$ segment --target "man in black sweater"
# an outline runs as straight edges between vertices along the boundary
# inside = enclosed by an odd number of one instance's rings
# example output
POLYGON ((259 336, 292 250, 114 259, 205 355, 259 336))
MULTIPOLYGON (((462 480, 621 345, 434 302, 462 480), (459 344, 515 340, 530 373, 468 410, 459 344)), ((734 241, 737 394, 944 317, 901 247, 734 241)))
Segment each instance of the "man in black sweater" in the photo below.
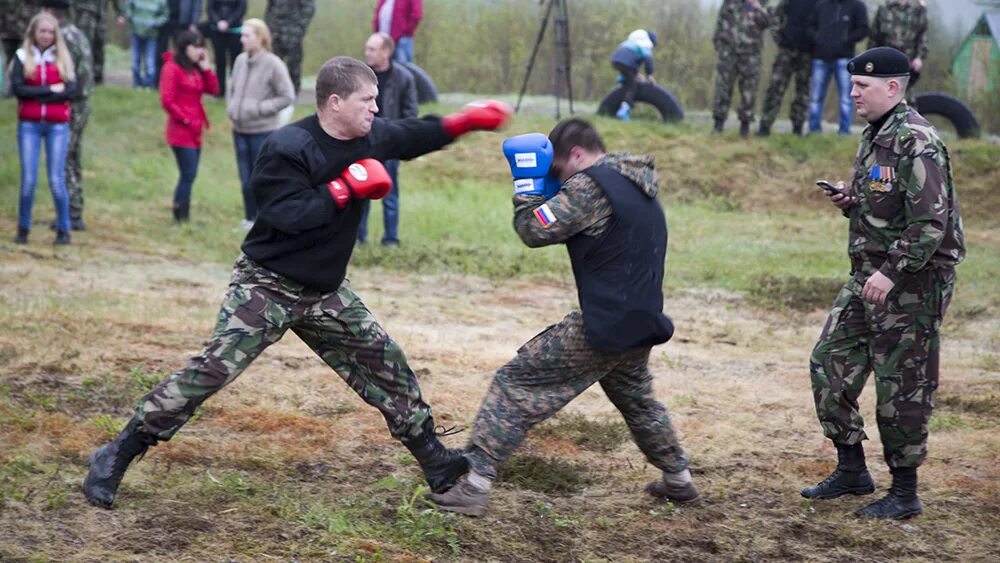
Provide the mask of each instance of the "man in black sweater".
POLYGON ((432 490, 445 491, 466 469, 467 464, 460 452, 444 448, 435 435, 433 418, 404 355, 345 280, 346 269, 355 243, 364 199, 383 197, 390 186, 381 165, 368 159, 409 159, 440 149, 468 131, 498 129, 513 113, 506 104, 490 101, 467 105, 462 111, 440 118, 431 116, 390 121, 375 118, 377 89, 375 73, 364 63, 348 57, 334 57, 322 66, 316 80, 317 113, 272 133, 262 147, 250 180, 259 206, 258 217, 245 239, 209 345, 183 368, 170 375, 141 399, 134 415, 120 435, 91 455, 84 491, 89 503, 110 509, 128 464, 155 442, 170 439, 207 398, 235 379, 257 356, 291 329, 348 383, 354 391, 383 414, 392 435, 403 442, 418 461, 432 490), (373 176, 385 176, 385 184, 372 188, 373 176))
POLYGON ((850 134, 850 125, 853 118, 853 102, 850 96, 851 86, 847 63, 855 54, 854 45, 868 36, 869 28, 866 8, 862 0, 819 0, 810 20, 813 49, 811 96, 809 106, 809 133, 820 133, 823 107, 831 75, 835 75, 839 94, 838 98, 840 115, 838 134, 845 135, 850 134))

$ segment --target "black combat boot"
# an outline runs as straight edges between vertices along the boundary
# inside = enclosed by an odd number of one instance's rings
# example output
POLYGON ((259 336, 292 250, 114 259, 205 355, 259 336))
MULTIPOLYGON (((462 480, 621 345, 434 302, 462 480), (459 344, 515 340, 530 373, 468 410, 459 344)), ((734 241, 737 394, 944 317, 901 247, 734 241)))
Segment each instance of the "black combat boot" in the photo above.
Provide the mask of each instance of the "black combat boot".
POLYGON ((741 138, 745 139, 749 137, 750 129, 750 121, 741 121, 739 134, 741 138))
POLYGON ((793 122, 792 127, 792 133, 797 136, 804 136, 803 129, 803 123, 797 122, 793 122))
POLYGON ((867 469, 865 462, 863 446, 860 442, 858 444, 850 445, 835 443, 838 453, 838 465, 831 475, 815 486, 802 489, 800 493, 803 497, 813 499, 834 499, 846 494, 861 495, 873 493, 875 486, 870 474, 867 469))
POLYGON ((14 242, 18 244, 28 244, 28 238, 30 233, 30 229, 18 227, 16 236, 14 242))
POLYGON ((89 471, 83 485, 85 496, 90 504, 111 509, 118 488, 129 464, 138 456, 142 456, 150 446, 155 445, 157 438, 138 429, 140 423, 132 419, 113 441, 95 451, 88 460, 89 471))
MULTIPOLYGON (((426 480, 433 493, 441 493, 447 490, 463 475, 468 472, 468 461, 461 450, 448 449, 438 440, 432 419, 428 419, 423 426, 423 432, 419 437, 403 440, 403 443, 415 458, 423 471, 426 480)), ((444 430, 440 435, 449 435, 450 431, 444 430)))
POLYGON ((892 484, 887 495, 880 499, 858 510, 854 514, 860 517, 905 519, 922 514, 922 507, 917 494, 917 467, 891 468, 892 478, 892 484))
POLYGON ((711 135, 717 135, 723 132, 725 120, 723 119, 714 119, 714 125, 711 135))
POLYGON ((77 218, 71 218, 71 229, 74 231, 86 231, 86 226, 81 216, 77 218))
POLYGON ((57 230, 56 235, 53 241, 53 245, 68 245, 71 243, 71 239, 69 231, 61 230, 57 230))
POLYGON ((757 136, 762 137, 766 137, 770 135, 771 131, 770 126, 765 124, 762 121, 756 134, 757 136))

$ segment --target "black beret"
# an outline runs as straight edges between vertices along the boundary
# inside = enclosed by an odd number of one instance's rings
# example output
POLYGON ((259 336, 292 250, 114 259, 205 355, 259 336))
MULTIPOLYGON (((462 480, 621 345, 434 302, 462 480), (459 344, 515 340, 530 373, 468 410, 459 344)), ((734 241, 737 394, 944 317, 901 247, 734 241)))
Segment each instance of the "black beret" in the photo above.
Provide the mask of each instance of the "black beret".
POLYGON ((71 0, 41 0, 40 5, 41 8, 47 8, 62 9, 67 10, 70 8, 71 0))
POLYGON ((910 74, 910 62, 906 55, 892 47, 876 47, 868 50, 855 57, 848 63, 847 70, 851 75, 879 77, 896 77, 910 74))

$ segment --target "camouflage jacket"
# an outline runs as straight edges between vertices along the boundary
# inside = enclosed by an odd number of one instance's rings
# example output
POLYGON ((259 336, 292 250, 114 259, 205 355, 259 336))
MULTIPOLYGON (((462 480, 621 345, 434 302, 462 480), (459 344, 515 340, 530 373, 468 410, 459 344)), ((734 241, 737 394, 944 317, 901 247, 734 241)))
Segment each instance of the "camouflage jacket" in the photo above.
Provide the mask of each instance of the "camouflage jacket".
POLYGON ((315 0, 268 0, 264 19, 273 32, 275 27, 300 29, 304 31, 308 26, 315 12, 315 0))
POLYGON ((752 53, 761 51, 766 30, 771 24, 771 14, 766 4, 767 0, 760 0, 761 8, 757 9, 750 9, 746 0, 724 0, 719 12, 716 28, 713 37, 713 44, 717 52, 732 51, 743 53, 752 53))
POLYGON ((893 109, 880 129, 876 132, 871 125, 865 129, 858 151, 850 194, 859 199, 846 213, 850 221, 848 250, 854 270, 871 275, 876 269, 898 284, 902 276, 915 273, 926 267, 952 267, 962 261, 965 255, 963 227, 953 181, 949 155, 936 130, 919 114, 903 101, 893 109))
POLYGON ((912 59, 918 57, 925 60, 928 52, 928 20, 927 11, 922 0, 891 0, 878 8, 875 17, 872 27, 872 33, 869 43, 869 48, 884 46, 896 48, 912 59))
POLYGON ((94 77, 93 60, 90 42, 80 29, 75 26, 69 19, 64 19, 60 24, 60 30, 71 56, 73 62, 77 80, 79 86, 77 97, 73 100, 73 104, 84 102, 92 95, 95 87, 94 77))
MULTIPOLYGON (((524 243, 531 248, 564 242, 575 235, 600 236, 607 231, 613 212, 611 202, 590 176, 582 172, 574 175, 564 182, 560 191, 546 202, 541 196, 515 194, 513 198, 514 209, 514 228, 524 243), (550 220, 535 212, 544 205, 555 219, 550 220)), ((655 197, 659 190, 658 181, 652 156, 623 153, 610 153, 598 160, 595 165, 605 165, 617 171, 636 184, 649 196, 655 197)))
POLYGON ((39 11, 38 0, 0 0, 0 39, 20 41, 23 37, 31 18, 39 11))
MULTIPOLYGON (((93 14, 105 14, 107 5, 109 0, 74 0, 71 2, 74 15, 78 15, 82 12, 87 12, 93 14)), ((110 0, 116 14, 117 15, 123 15, 123 7, 122 0, 110 0)))

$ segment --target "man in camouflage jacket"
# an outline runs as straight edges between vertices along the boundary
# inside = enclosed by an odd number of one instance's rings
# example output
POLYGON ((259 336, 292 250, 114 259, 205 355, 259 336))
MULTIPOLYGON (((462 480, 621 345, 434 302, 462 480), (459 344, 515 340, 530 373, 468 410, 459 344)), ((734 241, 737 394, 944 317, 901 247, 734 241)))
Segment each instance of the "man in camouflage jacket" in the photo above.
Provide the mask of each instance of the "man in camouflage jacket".
POLYGON ((780 0, 772 14, 772 32, 778 51, 773 62, 772 71, 762 110, 758 135, 767 136, 778 115, 783 97, 789 84, 794 81, 795 91, 789 111, 793 134, 802 135, 810 93, 812 40, 809 25, 809 19, 817 0, 780 0))
POLYGON ((724 0, 719 12, 716 28, 713 37, 713 44, 719 57, 716 73, 715 92, 712 111, 714 120, 714 133, 721 133, 729 110, 734 84, 739 81, 740 97, 737 112, 741 125, 740 133, 744 137, 748 136, 753 114, 760 71, 764 32, 770 24, 770 14, 765 5, 767 0, 724 0))
POLYGON ((604 144, 592 125, 577 118, 561 121, 548 136, 554 150, 553 171, 563 184, 560 192, 546 201, 542 195, 514 194, 515 230, 529 248, 565 243, 571 259, 581 307, 519 348, 516 357, 497 371, 478 414, 467 451, 470 472, 446 493, 427 495, 441 509, 479 517, 488 509, 491 484, 497 476, 497 467, 514 453, 528 429, 552 416, 596 382, 622 414, 636 442, 652 465, 662 470, 662 478, 647 485, 648 494, 677 502, 691 502, 698 497, 684 454, 664 406, 654 396, 648 362, 651 346, 667 341, 674 331, 670 320, 662 312, 662 285, 667 238, 665 217, 656 197, 659 188, 652 157, 620 153, 606 154, 604 144))
POLYGON ((911 89, 919 78, 921 69, 928 52, 928 16, 923 0, 890 0, 877 9, 869 42, 869 48, 885 46, 895 48, 909 57, 911 65, 909 85, 911 89))
POLYGON ((24 38, 24 34, 31 19, 39 10, 38 0, 0 0, 0 40, 3 44, 5 65, 9 65, 15 55, 16 50, 21 47, 24 38))
POLYGON ((838 295, 809 361, 816 411, 824 432, 837 448, 839 463, 836 470, 817 486, 801 490, 803 497, 826 500, 848 494, 870 494, 875 487, 865 463, 862 442, 867 438, 857 401, 871 371, 876 374, 876 414, 885 458, 893 477, 888 495, 855 512, 861 517, 908 518, 923 512, 917 493, 917 468, 926 459, 928 424, 938 386, 940 327, 955 285, 955 267, 965 256, 962 221, 954 188, 948 151, 933 127, 903 100, 911 62, 904 54, 886 46, 866 51, 848 63, 857 113, 869 122, 858 149, 854 177, 849 188, 841 182, 827 194, 849 219, 849 253, 852 275, 838 295))
POLYGON ((84 231, 83 210, 84 202, 82 164, 82 135, 91 113, 91 105, 89 99, 95 88, 94 72, 90 42, 80 29, 75 26, 68 16, 70 0, 41 0, 41 6, 58 19, 60 31, 72 58, 79 86, 76 97, 71 102, 70 138, 67 152, 65 176, 69 198, 71 226, 74 231, 84 231))
POLYGON ((265 13, 265 21, 272 34, 273 48, 274 53, 286 62, 296 95, 300 92, 301 80, 301 69, 303 53, 303 41, 308 27, 315 12, 315 0, 268 0, 265 13))
MULTIPOLYGON (((98 84, 103 84, 104 56, 104 51, 106 35, 107 20, 106 16, 108 0, 73 0, 72 5, 75 23, 80 29, 90 42, 93 60, 93 73, 94 81, 98 84)), ((118 17, 123 15, 120 0, 110 0, 118 17)), ((124 21, 119 21, 120 26, 124 21)))

